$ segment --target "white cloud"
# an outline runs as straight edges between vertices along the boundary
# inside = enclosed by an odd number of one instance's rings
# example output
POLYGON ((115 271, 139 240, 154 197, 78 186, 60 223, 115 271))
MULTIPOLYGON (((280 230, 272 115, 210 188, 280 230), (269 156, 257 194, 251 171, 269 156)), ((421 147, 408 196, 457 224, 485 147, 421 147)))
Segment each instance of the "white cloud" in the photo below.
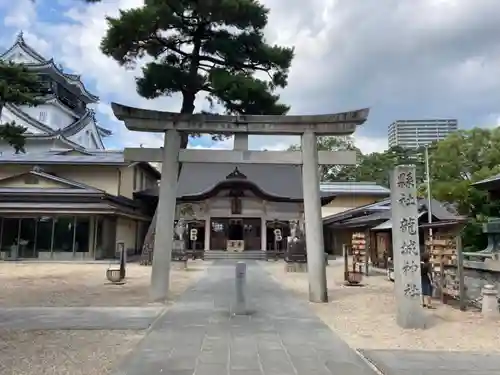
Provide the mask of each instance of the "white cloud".
POLYGON ((355 146, 361 150, 364 154, 368 154, 376 152, 382 152, 388 148, 388 143, 387 138, 378 138, 374 137, 370 138, 362 136, 354 136, 354 142, 355 146))
POLYGON ((233 138, 229 138, 224 140, 215 142, 211 145, 208 147, 200 145, 192 145, 188 146, 188 148, 195 149, 203 149, 224 150, 232 150, 233 148, 233 138))
MULTIPOLYGON (((383 150, 387 146, 386 128, 395 118, 438 117, 459 117, 460 123, 479 125, 479 120, 495 118, 500 111, 500 77, 496 72, 500 62, 500 2, 491 0, 426 0, 402 2, 398 0, 355 0, 347 1, 325 0, 264 0, 271 10, 267 35, 270 42, 295 47, 296 56, 293 62, 288 88, 283 92, 283 100, 292 106, 292 113, 329 113, 369 106, 373 107, 369 122, 355 136, 356 145, 366 153, 383 150)), ((45 22, 39 18, 31 0, 0 0, 0 9, 5 10, 4 24, 15 29, 24 28, 27 40, 44 55, 53 56, 65 66, 83 75, 85 79, 94 83, 100 97, 139 107, 175 111, 180 107, 179 97, 145 100, 136 94, 134 77, 139 74, 140 65, 134 70, 126 70, 100 52, 99 45, 106 30, 105 16, 116 16, 119 10, 143 5, 143 0, 107 0, 94 5, 76 5, 76 1, 66 2, 73 8, 65 14, 66 20, 56 24, 45 22)), ((134 145, 155 146, 162 143, 161 136, 128 132, 121 123, 114 120, 106 99, 98 107, 99 112, 110 119, 115 135, 115 142, 127 146, 134 145)), ((251 149, 284 149, 297 142, 297 138, 269 137, 250 137, 251 149)), ((231 140, 214 144, 214 147, 230 147, 231 140)), ((40 7, 47 6, 42 0, 40 7)))
POLYGON ((11 0, 4 0, 0 2, 0 10, 3 8, 7 8, 8 12, 3 21, 4 26, 17 28, 20 29, 24 29, 29 27, 32 21, 32 20, 36 18, 36 11, 35 4, 30 0, 21 0, 13 2, 6 3, 11 0))

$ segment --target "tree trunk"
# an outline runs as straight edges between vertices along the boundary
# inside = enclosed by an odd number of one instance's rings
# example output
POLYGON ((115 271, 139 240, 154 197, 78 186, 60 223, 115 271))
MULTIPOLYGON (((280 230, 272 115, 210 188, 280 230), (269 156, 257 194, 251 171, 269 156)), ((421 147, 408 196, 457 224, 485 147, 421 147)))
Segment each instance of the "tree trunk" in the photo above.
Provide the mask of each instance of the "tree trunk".
MULTIPOLYGON (((143 247, 141 253, 141 258, 140 265, 152 265, 153 254, 155 237, 157 214, 158 206, 155 210, 154 215, 150 224, 144 240, 143 247)), ((183 98, 183 104, 181 109, 181 113, 194 113, 194 105, 195 95, 189 95, 185 94, 183 98)), ((181 134, 181 144, 180 148, 183 149, 187 148, 189 136, 186 134, 181 134)), ((182 169, 182 163, 179 163, 178 176, 179 180, 182 169)))
MULTIPOLYGON (((141 257, 141 264, 148 265, 152 264, 153 253, 155 234, 158 207, 157 207, 144 241, 141 257)), ((203 34, 204 25, 200 25, 195 35, 193 45, 193 50, 191 55, 190 70, 189 68, 190 77, 188 78, 190 82, 196 82, 199 66, 199 62, 201 46, 201 37, 203 34), (200 34, 200 38, 196 36, 200 34)), ((185 114, 193 114, 195 107, 196 92, 200 89, 196 88, 191 90, 186 90, 182 92, 183 96, 183 100, 180 113, 185 114)), ((181 143, 180 148, 185 149, 188 144, 189 135, 181 132, 181 143)), ((182 163, 179 163, 178 176, 178 181, 182 170, 182 163)))

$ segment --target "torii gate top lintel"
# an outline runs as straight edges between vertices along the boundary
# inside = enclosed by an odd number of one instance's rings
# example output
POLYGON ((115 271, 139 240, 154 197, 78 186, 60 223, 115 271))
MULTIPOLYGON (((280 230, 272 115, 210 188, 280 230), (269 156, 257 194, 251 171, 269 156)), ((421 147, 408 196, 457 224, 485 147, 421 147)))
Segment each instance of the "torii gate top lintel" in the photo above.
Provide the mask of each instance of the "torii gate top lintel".
POLYGON ((332 114, 314 115, 239 115, 191 114, 183 114, 136 108, 112 103, 113 112, 118 119, 124 121, 127 128, 134 131, 163 132, 172 129, 182 132, 199 133, 236 133, 259 134, 263 135, 270 134, 297 135, 302 134, 307 131, 311 131, 319 135, 350 135, 356 130, 356 126, 361 125, 366 121, 369 113, 369 108, 346 112, 332 114))

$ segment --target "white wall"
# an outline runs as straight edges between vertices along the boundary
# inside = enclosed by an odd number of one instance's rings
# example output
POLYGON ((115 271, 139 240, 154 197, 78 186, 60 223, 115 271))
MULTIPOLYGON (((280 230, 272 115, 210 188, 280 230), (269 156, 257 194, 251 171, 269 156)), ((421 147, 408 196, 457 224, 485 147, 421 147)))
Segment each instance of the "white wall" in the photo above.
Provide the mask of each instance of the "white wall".
POLYGON ((55 130, 63 128, 69 125, 75 121, 76 117, 72 115, 70 111, 65 110, 57 104, 48 103, 46 104, 42 104, 35 107, 24 106, 20 106, 21 110, 33 118, 41 122, 55 130))
POLYGON ((33 58, 28 55, 18 46, 16 46, 11 52, 4 57, 4 60, 9 60, 15 62, 19 64, 28 64, 39 63, 39 61, 33 58))
MULTIPOLYGON (((25 147, 26 153, 35 153, 46 152, 50 149, 55 147, 54 140, 39 140, 35 142, 31 141, 32 140, 27 140, 25 147)), ((0 140, 0 153, 5 154, 14 154, 15 152, 11 146, 4 142, 0 140)), ((69 146, 65 146, 66 148, 69 146)))
POLYGON ((0 118, 0 123, 6 123, 14 121, 16 122, 16 124, 27 128, 27 132, 33 134, 39 134, 43 133, 43 132, 34 127, 30 125, 25 121, 20 119, 11 112, 11 111, 4 107, 0 118))

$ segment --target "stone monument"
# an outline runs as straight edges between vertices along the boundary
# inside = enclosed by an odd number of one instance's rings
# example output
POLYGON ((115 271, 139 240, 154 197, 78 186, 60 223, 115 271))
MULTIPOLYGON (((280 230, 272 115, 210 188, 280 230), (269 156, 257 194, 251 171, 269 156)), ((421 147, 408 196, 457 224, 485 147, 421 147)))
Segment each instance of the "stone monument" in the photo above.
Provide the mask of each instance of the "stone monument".
POLYGON ((400 165, 393 170, 391 178, 391 211, 395 285, 396 303, 397 307, 396 318, 398 325, 403 328, 412 329, 422 329, 426 327, 426 317, 422 305, 419 239, 418 214, 418 205, 416 191, 416 167, 412 165, 400 165))

